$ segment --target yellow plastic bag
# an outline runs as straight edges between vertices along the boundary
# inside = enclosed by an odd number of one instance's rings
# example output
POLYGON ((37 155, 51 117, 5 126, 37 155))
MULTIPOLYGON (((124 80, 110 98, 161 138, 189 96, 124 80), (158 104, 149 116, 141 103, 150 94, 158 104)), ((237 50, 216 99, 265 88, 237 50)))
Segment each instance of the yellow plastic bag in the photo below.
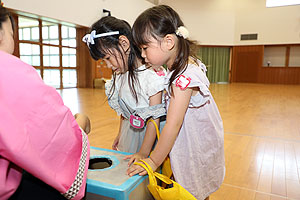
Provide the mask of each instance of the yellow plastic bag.
MULTIPOLYGON (((172 171, 170 162, 170 158, 168 156, 163 163, 162 166, 162 174, 168 177, 169 179, 172 175, 172 171)), ((160 132, 156 123, 153 119, 149 119, 147 123, 147 126, 149 122, 152 122, 154 124, 156 131, 157 135, 157 139, 159 139, 160 135, 160 132)))
POLYGON ((143 160, 140 161, 144 163, 145 164, 139 163, 134 163, 134 164, 142 166, 148 173, 149 179, 148 189, 152 195, 156 200, 198 200, 180 185, 176 182, 172 180, 164 175, 153 171, 149 165, 143 160), (168 188, 164 188, 164 187, 158 185, 157 182, 156 178, 157 178, 166 184, 167 184, 168 188))

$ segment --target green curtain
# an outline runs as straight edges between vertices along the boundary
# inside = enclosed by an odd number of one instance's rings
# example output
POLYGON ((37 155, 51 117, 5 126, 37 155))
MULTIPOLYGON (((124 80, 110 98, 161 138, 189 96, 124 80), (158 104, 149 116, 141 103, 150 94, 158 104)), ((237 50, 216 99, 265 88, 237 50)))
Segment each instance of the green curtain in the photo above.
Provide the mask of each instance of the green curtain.
POLYGON ((207 76, 210 82, 213 83, 224 82, 228 82, 229 78, 229 70, 230 52, 230 48, 228 47, 200 47, 199 51, 198 52, 198 56, 202 62, 206 65, 207 69, 207 76))

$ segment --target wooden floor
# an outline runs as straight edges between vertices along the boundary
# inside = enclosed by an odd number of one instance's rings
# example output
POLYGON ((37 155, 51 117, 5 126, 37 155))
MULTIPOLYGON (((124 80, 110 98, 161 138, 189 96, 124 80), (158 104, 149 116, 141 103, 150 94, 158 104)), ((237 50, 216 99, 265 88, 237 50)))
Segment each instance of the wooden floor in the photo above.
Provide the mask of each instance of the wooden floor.
MULTIPOLYGON (((210 200, 267 200, 300 199, 300 85, 274 85, 252 84, 236 84, 211 85, 211 90, 219 108, 224 123, 225 135, 225 146, 226 174, 224 182, 219 190, 211 195, 210 200)), ((118 131, 119 119, 115 112, 110 108, 105 100, 104 90, 98 89, 66 89, 59 91, 68 107, 69 106, 74 113, 79 112, 86 113, 90 117, 92 124, 92 131, 89 135, 90 144, 97 147, 110 148, 113 140, 118 131)))

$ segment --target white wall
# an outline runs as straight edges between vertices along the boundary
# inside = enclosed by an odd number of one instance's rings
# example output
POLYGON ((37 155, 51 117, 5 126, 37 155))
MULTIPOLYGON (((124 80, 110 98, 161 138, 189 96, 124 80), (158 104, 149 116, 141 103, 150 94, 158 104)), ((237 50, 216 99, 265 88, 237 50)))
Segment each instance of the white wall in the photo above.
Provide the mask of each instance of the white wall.
POLYGON ((241 1, 236 1, 236 15, 235 38, 234 45, 259 44, 279 44, 296 43, 300 43, 300 5, 268 8, 266 8, 265 1, 259 0, 245 0, 241 1), (240 41, 240 35, 245 33, 258 33, 258 41, 240 41))
POLYGON ((43 0, 3 0, 6 7, 21 11, 27 12, 33 14, 54 19, 89 27, 97 20, 102 17, 102 10, 103 8, 107 9, 111 11, 113 16, 124 19, 132 25, 135 19, 141 12, 150 7, 154 5, 148 1, 142 0, 85 0, 87 1, 79 0, 53 0, 49 1, 43 0))
POLYGON ((205 45, 209 45, 213 44, 218 45, 233 45, 234 41, 235 14, 233 6, 233 0, 181 0, 161 0, 159 4, 164 4, 169 5, 178 12, 185 25, 188 29, 190 33, 190 38, 198 41, 199 44, 205 45))
POLYGON ((200 44, 217 45, 239 45, 262 44, 275 44, 300 43, 300 5, 283 7, 270 8, 266 8, 265 4, 265 0, 161 0, 159 4, 167 4, 174 8, 180 15, 191 33, 193 39, 199 40, 200 44), (251 33, 258 33, 258 41, 240 41, 240 34, 248 34, 251 33))
MULTIPOLYGON (((167 4, 174 8, 179 14, 187 27, 190 31, 191 38, 197 40, 200 44, 207 45, 238 45, 261 44, 271 44, 300 43, 300 5, 283 7, 265 8, 265 0, 159 0, 160 4, 167 4), (258 41, 240 41, 240 34, 247 34, 250 33, 258 33, 258 41)), ((85 1, 73 0, 54 0, 50 1, 40 0, 4 0, 5 5, 10 8, 60 20, 85 26, 89 26, 101 17, 103 8, 111 10, 113 15, 119 18, 123 18, 132 24, 137 16, 143 11, 154 5, 146 0, 89 0, 85 1)))

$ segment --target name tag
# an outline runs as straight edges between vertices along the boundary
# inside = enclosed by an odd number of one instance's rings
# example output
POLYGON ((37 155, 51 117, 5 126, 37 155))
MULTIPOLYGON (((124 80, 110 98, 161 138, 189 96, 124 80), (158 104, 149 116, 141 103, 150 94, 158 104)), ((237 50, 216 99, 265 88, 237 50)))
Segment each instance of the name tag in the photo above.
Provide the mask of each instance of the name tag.
POLYGON ((130 123, 134 128, 138 128, 139 129, 144 127, 144 120, 141 118, 137 116, 133 115, 131 115, 130 118, 130 123))
POLYGON ((158 71, 153 68, 153 69, 156 73, 158 76, 165 76, 164 70, 158 71))
POLYGON ((184 75, 180 75, 178 79, 176 81, 176 85, 178 88, 179 86, 181 90, 183 90, 187 88, 191 81, 191 78, 190 77, 186 78, 184 75))
POLYGON ((159 76, 165 76, 165 74, 163 70, 159 71, 156 71, 156 74, 159 76))

